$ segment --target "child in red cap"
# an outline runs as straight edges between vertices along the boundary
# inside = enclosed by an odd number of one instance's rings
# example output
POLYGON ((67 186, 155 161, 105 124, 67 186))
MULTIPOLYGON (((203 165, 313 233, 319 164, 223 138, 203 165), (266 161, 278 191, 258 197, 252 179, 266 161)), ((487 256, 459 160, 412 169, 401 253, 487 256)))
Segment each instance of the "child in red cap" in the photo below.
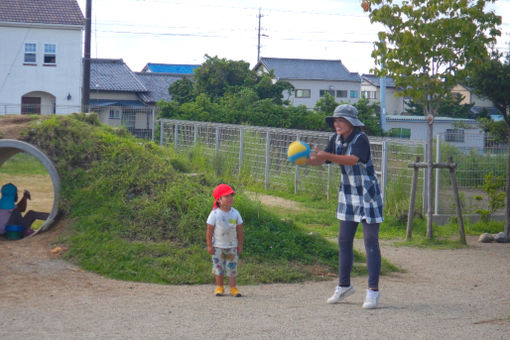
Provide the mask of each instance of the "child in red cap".
POLYGON ((224 275, 229 276, 230 289, 232 296, 238 297, 242 296, 236 286, 238 256, 242 253, 243 247, 243 237, 242 218, 238 211, 233 207, 235 191, 229 186, 225 184, 220 184, 214 189, 213 194, 215 200, 213 208, 207 219, 207 230, 206 237, 208 253, 212 255, 213 265, 212 272, 215 276, 217 287, 214 293, 217 296, 222 296, 224 292, 224 275))

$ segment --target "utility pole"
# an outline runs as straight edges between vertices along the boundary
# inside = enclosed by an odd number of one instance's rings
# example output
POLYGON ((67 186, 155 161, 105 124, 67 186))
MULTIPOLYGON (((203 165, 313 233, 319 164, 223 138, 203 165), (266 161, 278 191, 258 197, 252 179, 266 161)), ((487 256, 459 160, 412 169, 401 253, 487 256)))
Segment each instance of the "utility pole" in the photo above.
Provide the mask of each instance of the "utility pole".
POLYGON ((266 37, 268 37, 269 36, 265 34, 261 34, 261 17, 262 19, 263 15, 261 15, 261 10, 259 7, 258 21, 258 36, 257 55, 257 62, 260 61, 260 50, 261 44, 260 42, 261 36, 266 37))
POLYGON ((85 38, 83 66, 83 75, 82 92, 82 96, 81 111, 86 113, 89 109, 90 95, 90 67, 91 33, 91 20, 92 4, 92 0, 86 0, 86 13, 85 38))
POLYGON ((261 9, 259 7, 258 22, 258 37, 257 54, 257 62, 260 61, 260 42, 261 32, 260 34, 261 28, 261 17, 262 17, 261 13, 261 9))

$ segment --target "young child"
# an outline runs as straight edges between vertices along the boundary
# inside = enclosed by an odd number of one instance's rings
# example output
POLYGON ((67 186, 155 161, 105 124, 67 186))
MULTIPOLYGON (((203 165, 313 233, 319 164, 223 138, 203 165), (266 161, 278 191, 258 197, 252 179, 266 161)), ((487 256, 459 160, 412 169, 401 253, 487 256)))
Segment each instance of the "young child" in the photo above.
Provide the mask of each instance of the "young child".
POLYGON ((243 247, 243 230, 242 225, 243 221, 238 211, 233 207, 235 191, 229 186, 225 184, 220 184, 214 189, 213 194, 215 200, 213 208, 207 219, 207 230, 206 237, 208 253, 212 255, 213 267, 212 272, 215 276, 217 287, 214 294, 221 297, 224 293, 224 275, 229 276, 230 291, 232 296, 241 297, 241 294, 236 287, 238 256, 242 253, 243 247))

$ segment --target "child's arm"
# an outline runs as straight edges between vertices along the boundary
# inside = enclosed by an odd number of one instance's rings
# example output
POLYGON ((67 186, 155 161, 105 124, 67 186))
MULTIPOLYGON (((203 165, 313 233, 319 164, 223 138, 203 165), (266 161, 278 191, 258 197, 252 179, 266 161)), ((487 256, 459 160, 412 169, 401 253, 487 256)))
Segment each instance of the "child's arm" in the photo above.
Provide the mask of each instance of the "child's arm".
POLYGON ((21 200, 17 203, 16 208, 18 210, 21 212, 23 212, 26 210, 27 206, 27 199, 31 199, 30 194, 26 189, 21 200))
POLYGON ((244 225, 240 224, 236 226, 236 230, 238 243, 238 254, 241 254, 243 250, 243 241, 244 239, 243 226, 244 225))
POLYGON ((215 227, 213 225, 207 224, 206 240, 207 244, 207 249, 208 253, 212 255, 215 253, 214 248, 212 243, 212 239, 215 227))

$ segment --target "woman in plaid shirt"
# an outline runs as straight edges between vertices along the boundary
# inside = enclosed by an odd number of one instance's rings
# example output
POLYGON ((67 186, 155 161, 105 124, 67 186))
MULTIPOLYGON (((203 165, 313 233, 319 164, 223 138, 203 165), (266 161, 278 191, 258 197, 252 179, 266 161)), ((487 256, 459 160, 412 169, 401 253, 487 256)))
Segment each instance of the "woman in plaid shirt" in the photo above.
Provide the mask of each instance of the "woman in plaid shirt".
POLYGON ((320 165, 324 163, 338 163, 341 167, 342 177, 339 192, 337 214, 340 224, 338 237, 339 247, 339 284, 336 288, 334 293, 326 302, 335 303, 353 294, 355 290, 350 281, 350 276, 353 263, 353 241, 359 221, 363 226, 363 234, 366 253, 368 274, 368 287, 364 301, 363 308, 376 308, 380 293, 378 287, 381 262, 381 257, 378 238, 379 230, 379 225, 383 220, 383 204, 381 194, 371 156, 368 138, 359 128, 365 125, 358 119, 358 111, 354 106, 347 104, 337 106, 332 116, 326 118, 326 122, 330 127, 334 128, 336 133, 331 137, 325 150, 321 150, 315 147, 315 153, 311 154, 307 164, 314 165, 320 165))

